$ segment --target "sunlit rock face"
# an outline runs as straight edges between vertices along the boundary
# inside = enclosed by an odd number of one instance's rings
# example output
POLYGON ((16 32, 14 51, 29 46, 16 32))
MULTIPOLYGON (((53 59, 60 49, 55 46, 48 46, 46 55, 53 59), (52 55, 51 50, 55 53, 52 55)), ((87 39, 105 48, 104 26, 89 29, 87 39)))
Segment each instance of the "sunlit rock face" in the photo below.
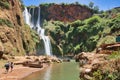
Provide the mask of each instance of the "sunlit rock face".
POLYGON ((4 48, 3 53, 8 54, 16 54, 14 53, 22 54, 20 53, 24 54, 25 52, 23 48, 21 35, 22 29, 23 25, 24 27, 24 22, 22 17, 21 4, 18 0, 1 0, 1 2, 3 1, 4 3, 8 3, 9 7, 8 5, 9 8, 6 9, 5 7, 1 7, 0 10, 0 17, 2 25, 1 23, 0 26, 0 40, 2 44, 1 44, 3 47, 4 48))
POLYGON ((5 3, 8 4, 6 8, 5 4, 0 5, 0 48, 1 46, 0 51, 0 58, 5 55, 24 55, 27 53, 25 52, 32 53, 33 53, 35 49, 34 48, 36 44, 34 43, 32 39, 30 27, 29 29, 26 25, 26 28, 25 25, 23 17, 22 8, 21 4, 19 0, 0 0, 1 3, 5 3), (31 48, 31 52, 30 50, 31 48))
POLYGON ((43 19, 48 20, 56 20, 66 22, 70 22, 80 19, 78 20, 83 20, 92 16, 93 12, 92 14, 92 10, 85 6, 77 5, 74 4, 66 5, 53 4, 48 6, 42 5, 40 5, 41 9, 41 21, 45 20, 43 19))

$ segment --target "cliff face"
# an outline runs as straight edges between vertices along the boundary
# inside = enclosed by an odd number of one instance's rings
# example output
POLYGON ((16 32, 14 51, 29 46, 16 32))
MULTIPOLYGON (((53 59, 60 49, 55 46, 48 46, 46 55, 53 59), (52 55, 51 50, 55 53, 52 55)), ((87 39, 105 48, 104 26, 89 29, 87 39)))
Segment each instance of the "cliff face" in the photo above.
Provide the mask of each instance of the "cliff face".
POLYGON ((92 10, 84 6, 71 4, 72 5, 62 5, 54 4, 52 5, 46 6, 42 5, 40 6, 41 8, 41 20, 45 20, 43 19, 50 20, 57 20, 65 22, 70 22, 80 19, 78 20, 83 20, 92 16, 92 10))
POLYGON ((35 45, 36 44, 32 42, 32 36, 30 32, 31 32, 29 28, 30 27, 25 27, 23 18, 21 8, 21 2, 20 4, 19 0, 1 0, 0 3, 1 4, 3 5, 0 5, 0 59, 2 55, 3 57, 3 54, 19 55, 22 55, 26 53, 27 52, 31 52, 28 49, 28 47, 26 49, 26 46, 33 46, 32 48, 30 47, 32 49, 35 45))

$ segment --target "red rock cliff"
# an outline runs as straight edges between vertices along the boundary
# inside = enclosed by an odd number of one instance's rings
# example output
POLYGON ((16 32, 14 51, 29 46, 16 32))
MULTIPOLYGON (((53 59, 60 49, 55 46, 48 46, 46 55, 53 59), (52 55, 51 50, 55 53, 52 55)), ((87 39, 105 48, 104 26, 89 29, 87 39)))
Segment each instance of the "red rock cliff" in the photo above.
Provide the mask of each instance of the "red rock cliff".
POLYGON ((64 5, 52 4, 54 5, 46 6, 42 5, 40 6, 41 8, 41 19, 44 20, 42 19, 51 20, 57 20, 66 22, 70 22, 80 19, 78 20, 83 20, 92 16, 92 10, 85 6, 71 4, 69 5, 64 5))

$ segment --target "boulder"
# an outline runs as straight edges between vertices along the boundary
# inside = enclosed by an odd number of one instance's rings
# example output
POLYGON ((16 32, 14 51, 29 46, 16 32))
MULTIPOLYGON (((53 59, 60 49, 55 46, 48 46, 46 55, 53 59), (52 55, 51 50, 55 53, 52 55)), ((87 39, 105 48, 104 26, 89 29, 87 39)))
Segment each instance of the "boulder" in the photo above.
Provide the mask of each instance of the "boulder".
POLYGON ((36 62, 38 63, 31 63, 26 66, 37 68, 42 68, 43 66, 44 65, 40 62, 36 62))

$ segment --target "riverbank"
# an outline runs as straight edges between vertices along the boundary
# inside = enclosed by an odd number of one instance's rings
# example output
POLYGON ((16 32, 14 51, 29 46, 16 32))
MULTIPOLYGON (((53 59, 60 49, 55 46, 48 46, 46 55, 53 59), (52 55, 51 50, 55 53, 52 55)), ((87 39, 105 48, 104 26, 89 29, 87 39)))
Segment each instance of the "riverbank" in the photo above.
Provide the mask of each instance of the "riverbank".
POLYGON ((48 66, 47 64, 43 64, 43 67, 41 68, 37 68, 25 67, 21 65, 15 65, 13 71, 12 72, 10 71, 7 73, 5 73, 5 68, 3 69, 4 68, 0 69, 0 80, 23 80, 21 79, 33 73, 41 70, 48 66))
POLYGON ((0 80, 20 80, 25 77, 33 73, 41 70, 48 66, 49 64, 54 62, 57 63, 61 62, 57 57, 53 56, 15 56, 14 58, 4 61, 5 60, 1 61, 2 65, 1 63, 0 67, 1 65, 0 70, 0 80), (11 61, 14 62, 14 69, 11 73, 10 71, 7 73, 5 73, 5 70, 4 65, 7 61, 11 61))

